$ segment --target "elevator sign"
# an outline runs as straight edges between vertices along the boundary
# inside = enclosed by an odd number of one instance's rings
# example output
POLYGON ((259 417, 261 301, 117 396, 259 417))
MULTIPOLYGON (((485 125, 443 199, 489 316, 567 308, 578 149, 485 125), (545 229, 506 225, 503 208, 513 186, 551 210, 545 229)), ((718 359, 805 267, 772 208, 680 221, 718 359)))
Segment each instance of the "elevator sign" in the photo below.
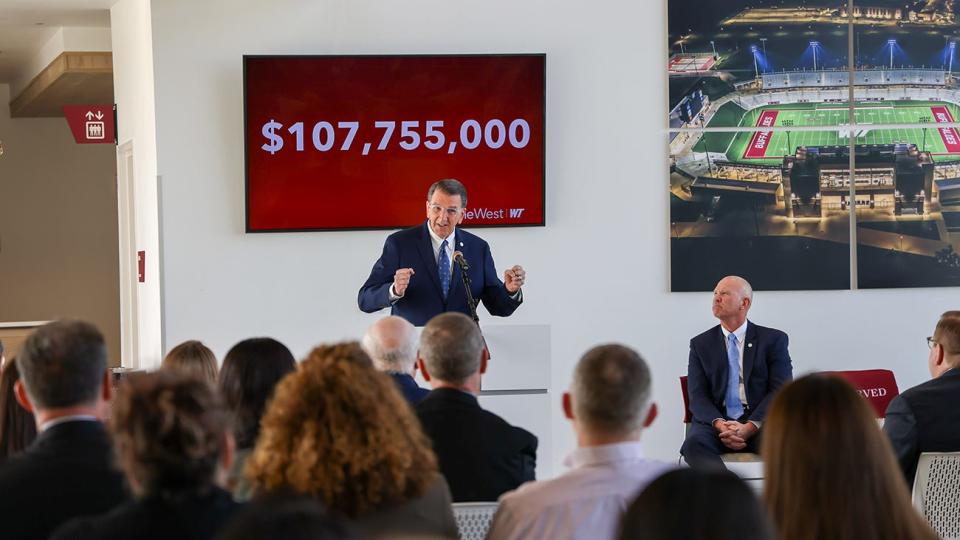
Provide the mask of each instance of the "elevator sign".
POLYGON ((77 144, 115 144, 115 109, 113 104, 108 105, 85 105, 63 106, 63 111, 77 144))

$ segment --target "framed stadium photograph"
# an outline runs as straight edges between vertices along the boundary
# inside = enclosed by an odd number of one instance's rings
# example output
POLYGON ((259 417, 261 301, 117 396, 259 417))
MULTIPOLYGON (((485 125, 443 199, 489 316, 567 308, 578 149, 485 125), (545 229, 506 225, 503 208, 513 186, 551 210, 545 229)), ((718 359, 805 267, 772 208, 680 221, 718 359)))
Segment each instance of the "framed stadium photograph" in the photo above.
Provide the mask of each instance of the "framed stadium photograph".
POLYGON ((763 289, 810 289, 960 286, 960 85, 954 70, 960 31, 956 9, 951 2, 900 3, 880 0, 869 3, 824 2, 817 5, 798 0, 773 3, 753 1, 668 0, 669 48, 667 63, 670 97, 669 125, 672 290, 710 290, 716 274, 741 273, 763 289), (768 255, 754 258, 744 247, 762 246, 768 255), (850 248, 850 220, 854 220, 855 247, 850 248))

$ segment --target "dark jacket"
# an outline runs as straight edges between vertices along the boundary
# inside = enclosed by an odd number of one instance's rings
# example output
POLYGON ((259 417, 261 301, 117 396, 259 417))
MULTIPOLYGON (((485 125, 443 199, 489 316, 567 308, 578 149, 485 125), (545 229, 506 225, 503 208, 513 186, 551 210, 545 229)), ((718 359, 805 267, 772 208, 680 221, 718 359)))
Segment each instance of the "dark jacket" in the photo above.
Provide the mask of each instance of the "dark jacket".
POLYGON ((418 403, 429 394, 430 390, 420 387, 411 375, 404 373, 389 373, 389 374, 408 402, 413 406, 418 403))
POLYGON ((104 513, 129 499, 122 474, 114 467, 110 441, 102 423, 95 421, 75 420, 56 425, 40 433, 32 445, 0 467, 0 536, 17 540, 46 539, 59 526, 73 518, 104 513))
MULTIPOLYGON (((792 364, 788 350, 788 336, 782 331, 764 327, 748 322, 744 340, 744 348, 742 366, 746 398, 745 409, 749 409, 749 420, 762 421, 776 391, 792 378, 792 364)), ((691 411, 695 421, 710 425, 716 418, 725 418, 724 400, 729 372, 726 342, 719 324, 713 328, 691 339, 688 369, 688 385, 691 411)))
POLYGON ((426 434, 432 439, 441 470, 449 485, 454 502, 481 501, 496 501, 501 494, 535 478, 537 438, 526 430, 512 426, 496 415, 482 409, 474 395, 454 389, 441 388, 434 390, 416 406, 416 411, 426 434))
POLYGON ((196 540, 211 539, 241 505, 233 500, 228 492, 216 487, 204 494, 191 494, 174 497, 152 496, 126 503, 101 516, 81 518, 70 522, 58 530, 52 540, 97 540, 118 539, 164 540, 171 539, 196 540))
POLYGON ((893 399, 888 406, 883 428, 890 440, 909 487, 913 485, 919 455, 923 452, 951 452, 960 451, 960 369, 955 368, 944 373, 940 376, 910 389, 893 399))
MULTIPOLYGON (((451 270, 452 274, 446 301, 442 296, 437 261, 433 253, 432 239, 425 224, 393 233, 386 239, 381 256, 375 263, 368 278, 358 292, 358 305, 362 311, 370 313, 391 306, 391 314, 402 317, 416 326, 423 326, 436 315, 448 311, 455 311, 470 315, 459 266, 453 263, 451 270), (415 272, 403 297, 391 305, 388 294, 397 269, 412 268, 415 272)), ((475 300, 484 304, 490 314, 496 316, 510 316, 516 309, 523 299, 513 300, 498 276, 488 243, 475 235, 457 228, 455 233, 453 250, 462 252, 469 266, 468 276, 471 280, 471 291, 475 300)))

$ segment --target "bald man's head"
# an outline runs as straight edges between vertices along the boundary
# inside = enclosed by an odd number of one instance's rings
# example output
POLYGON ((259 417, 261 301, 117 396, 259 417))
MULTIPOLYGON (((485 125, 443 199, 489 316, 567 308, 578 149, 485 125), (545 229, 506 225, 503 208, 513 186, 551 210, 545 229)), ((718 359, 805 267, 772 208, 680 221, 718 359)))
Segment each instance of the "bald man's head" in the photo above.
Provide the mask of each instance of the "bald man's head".
POLYGON ((746 280, 738 276, 727 276, 720 280, 715 288, 712 307, 714 316, 723 321, 738 321, 746 318, 752 303, 752 287, 746 280))
POLYGON ((368 329, 361 342, 362 347, 372 359, 377 369, 382 371, 413 374, 416 359, 417 345, 417 337, 415 327, 405 319, 395 316, 389 316, 379 320, 368 329))

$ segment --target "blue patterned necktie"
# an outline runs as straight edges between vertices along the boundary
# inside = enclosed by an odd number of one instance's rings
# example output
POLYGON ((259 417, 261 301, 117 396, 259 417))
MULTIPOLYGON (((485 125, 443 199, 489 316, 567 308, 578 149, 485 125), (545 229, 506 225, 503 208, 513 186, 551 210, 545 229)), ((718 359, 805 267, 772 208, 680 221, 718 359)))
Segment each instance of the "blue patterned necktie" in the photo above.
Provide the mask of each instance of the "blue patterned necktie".
POLYGON ((443 299, 446 300, 448 294, 451 275, 450 262, 447 256, 447 240, 444 240, 440 247, 438 261, 438 270, 443 299))
POLYGON ((729 374, 725 400, 726 411, 728 417, 735 420, 741 417, 744 411, 739 392, 740 376, 739 353, 736 335, 732 333, 728 337, 728 346, 727 350, 729 369, 729 374))

